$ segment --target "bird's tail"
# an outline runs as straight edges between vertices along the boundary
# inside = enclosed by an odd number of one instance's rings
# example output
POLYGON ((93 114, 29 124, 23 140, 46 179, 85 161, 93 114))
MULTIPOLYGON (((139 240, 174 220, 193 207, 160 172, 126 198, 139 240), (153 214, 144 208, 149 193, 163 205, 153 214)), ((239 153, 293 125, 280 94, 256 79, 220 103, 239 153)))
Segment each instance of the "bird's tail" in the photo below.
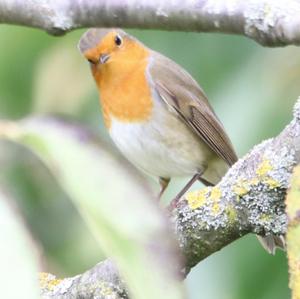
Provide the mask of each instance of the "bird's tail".
POLYGON ((210 161, 210 162, 208 167, 203 174, 199 180, 206 186, 213 186, 217 184, 222 178, 226 173, 229 168, 228 164, 223 160, 219 158, 210 161))
POLYGON ((264 237, 256 235, 259 241, 265 250, 269 253, 273 255, 275 254, 276 248, 278 248, 284 250, 286 249, 286 244, 284 236, 282 235, 277 236, 273 235, 264 236, 264 237))

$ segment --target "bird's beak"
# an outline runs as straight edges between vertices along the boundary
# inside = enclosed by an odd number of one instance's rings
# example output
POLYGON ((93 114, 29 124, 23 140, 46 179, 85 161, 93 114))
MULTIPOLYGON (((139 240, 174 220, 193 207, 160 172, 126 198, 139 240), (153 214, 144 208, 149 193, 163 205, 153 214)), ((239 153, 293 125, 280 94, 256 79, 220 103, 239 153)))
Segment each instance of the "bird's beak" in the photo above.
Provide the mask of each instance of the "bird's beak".
POLYGON ((108 54, 101 54, 99 60, 100 64, 105 64, 103 63, 107 62, 110 57, 110 55, 108 54))

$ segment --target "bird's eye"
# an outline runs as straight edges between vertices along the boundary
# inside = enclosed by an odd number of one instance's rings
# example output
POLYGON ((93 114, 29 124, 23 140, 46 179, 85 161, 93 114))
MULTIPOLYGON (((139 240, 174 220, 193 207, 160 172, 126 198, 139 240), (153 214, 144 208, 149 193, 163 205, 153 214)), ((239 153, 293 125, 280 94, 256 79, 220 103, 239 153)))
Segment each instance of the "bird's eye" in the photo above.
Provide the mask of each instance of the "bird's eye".
POLYGON ((120 46, 122 43, 122 38, 118 35, 116 35, 114 41, 117 46, 120 46))
POLYGON ((89 59, 88 58, 88 62, 91 64, 95 64, 95 62, 93 60, 89 59))

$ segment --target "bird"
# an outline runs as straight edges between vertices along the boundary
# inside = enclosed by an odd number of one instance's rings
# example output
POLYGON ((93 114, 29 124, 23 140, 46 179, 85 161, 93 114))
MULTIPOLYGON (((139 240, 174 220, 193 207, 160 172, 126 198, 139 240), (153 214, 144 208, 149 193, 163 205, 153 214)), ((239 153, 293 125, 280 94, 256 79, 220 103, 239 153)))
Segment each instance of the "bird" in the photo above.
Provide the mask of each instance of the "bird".
POLYGON ((90 63, 92 73, 99 91, 105 125, 112 139, 122 154, 134 165, 146 173, 158 178, 161 188, 159 195, 161 197, 168 185, 172 177, 193 176, 177 197, 182 196, 197 179, 207 185, 216 185, 230 167, 238 160, 231 142, 202 89, 187 71, 170 59, 150 49, 135 38, 120 29, 92 28, 83 35, 79 43, 79 50, 90 63))
MULTIPOLYGON (((177 193, 176 199, 180 199, 197 179, 207 186, 213 186, 217 184, 228 170, 237 160, 237 156, 230 140, 220 120, 214 111, 201 87, 185 69, 167 57, 149 48, 137 39, 119 28, 90 28, 81 38, 78 45, 79 50, 88 61, 99 92, 103 115, 104 123, 113 141, 122 154, 133 164, 144 172, 159 179, 160 188, 159 198, 163 195, 172 177, 190 176, 191 178, 181 191, 177 193)), ((276 246, 283 247, 281 238, 273 236, 259 238, 263 246, 268 252, 273 253, 276 246)))

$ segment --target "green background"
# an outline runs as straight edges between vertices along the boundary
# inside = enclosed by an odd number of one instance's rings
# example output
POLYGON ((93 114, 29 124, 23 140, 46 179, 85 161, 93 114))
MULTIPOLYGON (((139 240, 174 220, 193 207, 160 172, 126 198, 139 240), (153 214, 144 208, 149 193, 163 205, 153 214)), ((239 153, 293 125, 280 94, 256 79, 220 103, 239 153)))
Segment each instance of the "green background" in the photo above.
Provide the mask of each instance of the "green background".
MULTIPOLYGON (((223 123, 240 157, 256 144, 267 138, 277 135, 291 119, 293 105, 299 95, 300 53, 298 48, 292 46, 284 48, 264 48, 252 41, 243 37, 229 35, 130 30, 130 32, 150 47, 168 56, 186 68, 201 84, 216 111, 223 123)), ((77 50, 77 43, 83 30, 70 33, 63 37, 52 37, 38 30, 2 25, 0 29, 0 119, 19 119, 38 114, 58 114, 66 118, 74 119, 101 135, 103 139, 110 143, 108 136, 104 129, 96 89, 87 64, 77 50)), ((41 257, 45 270, 50 271, 59 276, 70 276, 83 272, 104 258, 92 236, 75 209, 48 172, 29 152, 22 148, 14 147, 6 143, 1 143, 0 152, 0 182, 17 200, 32 232, 40 247, 41 257)), ((192 270, 186 281, 189 298, 230 299, 248 299, 289 298, 287 261, 284 252, 279 252, 274 256, 268 255, 257 242, 255 236, 249 235, 228 246, 205 260, 192 270)), ((175 179, 164 198, 165 203, 174 196, 187 179, 175 179)), ((158 190, 156 183, 149 179, 154 191, 158 190)), ((116 185, 112 181, 112 189, 116 185)))

